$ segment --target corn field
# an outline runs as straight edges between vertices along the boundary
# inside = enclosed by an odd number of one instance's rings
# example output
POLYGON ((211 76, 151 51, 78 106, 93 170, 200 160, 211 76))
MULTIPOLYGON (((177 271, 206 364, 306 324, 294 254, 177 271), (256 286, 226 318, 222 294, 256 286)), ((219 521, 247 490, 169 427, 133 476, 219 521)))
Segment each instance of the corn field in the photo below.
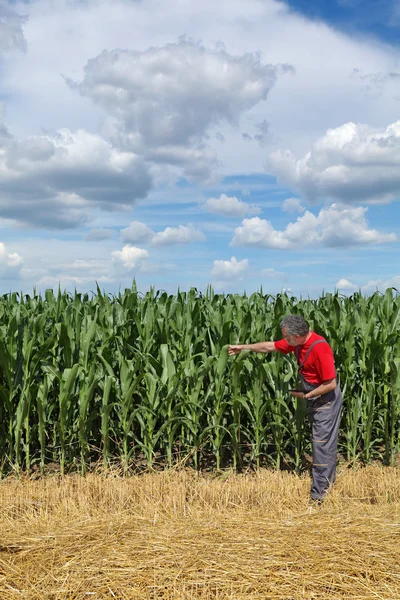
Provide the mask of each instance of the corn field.
POLYGON ((0 298, 0 474, 34 469, 44 470, 48 464, 56 464, 62 473, 67 469, 79 469, 84 473, 93 463, 118 464, 126 470, 172 464, 183 460, 197 469, 264 465, 301 470, 310 445, 305 402, 291 397, 288 390, 295 385, 297 370, 293 356, 276 353, 269 355, 244 352, 230 359, 227 355, 227 344, 280 339, 280 320, 288 313, 302 314, 316 332, 326 337, 333 348, 339 381, 343 391, 344 407, 338 449, 347 461, 378 459, 393 465, 399 449, 400 413, 400 295, 393 289, 367 296, 357 293, 349 297, 326 293, 316 300, 297 298, 281 293, 275 297, 258 292, 251 295, 216 294, 209 287, 204 295, 195 289, 170 295, 153 289, 141 296, 133 283, 132 288, 113 296, 102 293, 84 294, 47 290, 44 295, 7 294, 0 298))

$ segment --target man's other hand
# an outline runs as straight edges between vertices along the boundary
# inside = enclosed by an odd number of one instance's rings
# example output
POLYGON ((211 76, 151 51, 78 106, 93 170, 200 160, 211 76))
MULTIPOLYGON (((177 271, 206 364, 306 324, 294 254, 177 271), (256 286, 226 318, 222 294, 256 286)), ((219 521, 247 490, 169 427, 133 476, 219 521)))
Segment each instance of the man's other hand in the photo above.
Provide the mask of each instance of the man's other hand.
POLYGON ((305 392, 299 391, 290 391, 291 395, 297 398, 304 398, 305 396, 305 392))
POLYGON ((228 346, 228 355, 231 356, 235 355, 241 352, 243 348, 242 345, 232 345, 228 346))

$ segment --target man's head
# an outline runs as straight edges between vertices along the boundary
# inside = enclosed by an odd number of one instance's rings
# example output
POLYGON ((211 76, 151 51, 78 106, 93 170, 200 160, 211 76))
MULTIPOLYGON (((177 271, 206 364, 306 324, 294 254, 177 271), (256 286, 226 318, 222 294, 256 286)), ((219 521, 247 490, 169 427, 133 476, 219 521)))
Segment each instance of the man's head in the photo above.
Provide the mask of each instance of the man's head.
POLYGON ((295 346, 300 345, 304 343, 309 333, 309 326, 305 320, 301 316, 297 315, 288 315, 282 320, 280 324, 283 336, 290 346, 295 346))

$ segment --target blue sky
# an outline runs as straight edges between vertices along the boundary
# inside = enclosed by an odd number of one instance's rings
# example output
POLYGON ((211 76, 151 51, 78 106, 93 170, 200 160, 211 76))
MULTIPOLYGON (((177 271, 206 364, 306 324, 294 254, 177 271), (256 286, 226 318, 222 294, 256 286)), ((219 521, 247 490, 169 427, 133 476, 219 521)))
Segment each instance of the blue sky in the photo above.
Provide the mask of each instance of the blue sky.
POLYGON ((364 35, 372 36, 380 39, 386 43, 399 44, 400 6, 399 2, 390 0, 285 0, 285 4, 293 10, 309 19, 320 20, 349 34, 364 35))
POLYGON ((398 266, 400 173, 400 3, 365 0, 327 0, 323 2, 263 0, 181 1, 168 4, 160 0, 85 0, 36 0, 29 2, 0 2, 0 292, 44 290, 48 287, 94 291, 96 282, 107 292, 117 292, 135 280, 143 293, 151 286, 171 292, 211 284, 220 292, 251 292, 260 289, 273 294, 285 289, 297 295, 317 297, 322 291, 336 290, 348 294, 360 289, 366 293, 392 286, 400 288, 400 270, 398 266))

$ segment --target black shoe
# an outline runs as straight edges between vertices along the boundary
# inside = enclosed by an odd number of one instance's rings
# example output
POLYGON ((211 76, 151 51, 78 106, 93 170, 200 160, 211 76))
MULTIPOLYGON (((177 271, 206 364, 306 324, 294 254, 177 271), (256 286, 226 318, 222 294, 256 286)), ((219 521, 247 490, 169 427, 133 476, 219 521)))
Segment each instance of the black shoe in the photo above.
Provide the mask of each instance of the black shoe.
POLYGON ((323 500, 325 499, 320 498, 316 498, 310 497, 309 502, 309 506, 320 506, 323 504, 323 500))

